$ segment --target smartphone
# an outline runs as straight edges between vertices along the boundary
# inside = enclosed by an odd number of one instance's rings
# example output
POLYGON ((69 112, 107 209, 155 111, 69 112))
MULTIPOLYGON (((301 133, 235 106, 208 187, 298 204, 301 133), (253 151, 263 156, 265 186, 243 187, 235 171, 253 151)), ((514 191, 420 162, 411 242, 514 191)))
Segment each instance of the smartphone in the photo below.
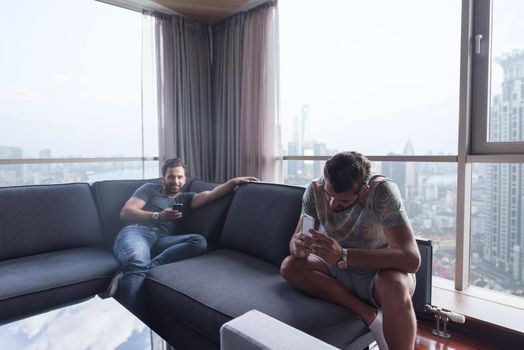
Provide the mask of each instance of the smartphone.
POLYGON ((310 237, 312 236, 310 232, 309 231, 310 229, 314 229, 314 222, 315 222, 313 217, 307 214, 304 214, 303 216, 303 220, 302 233, 307 236, 310 237))
POLYGON ((184 204, 178 203, 174 203, 172 206, 173 211, 174 210, 177 210, 181 212, 182 212, 184 206, 182 205, 184 204))

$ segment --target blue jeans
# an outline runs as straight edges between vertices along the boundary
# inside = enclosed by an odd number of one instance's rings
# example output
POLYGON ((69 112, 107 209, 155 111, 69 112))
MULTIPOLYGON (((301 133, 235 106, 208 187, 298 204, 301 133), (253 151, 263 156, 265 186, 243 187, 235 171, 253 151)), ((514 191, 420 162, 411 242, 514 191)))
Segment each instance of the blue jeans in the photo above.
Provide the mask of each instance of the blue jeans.
POLYGON ((134 224, 124 227, 118 234, 113 249, 114 255, 120 263, 123 275, 118 288, 118 298, 125 306, 133 308, 142 284, 149 269, 164 264, 185 259, 205 253, 207 249, 207 243, 204 236, 197 234, 175 235, 167 234, 156 227, 144 224, 134 224))

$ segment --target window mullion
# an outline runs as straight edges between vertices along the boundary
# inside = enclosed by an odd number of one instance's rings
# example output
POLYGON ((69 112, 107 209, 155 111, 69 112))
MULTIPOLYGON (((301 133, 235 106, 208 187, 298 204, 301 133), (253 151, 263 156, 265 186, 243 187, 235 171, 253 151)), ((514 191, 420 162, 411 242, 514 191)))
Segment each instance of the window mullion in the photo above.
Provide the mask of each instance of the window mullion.
POLYGON ((458 155, 457 174, 457 202, 456 225, 456 250, 455 254, 456 258, 455 271, 455 289, 462 290, 468 285, 469 279, 469 258, 470 236, 471 177, 472 171, 471 164, 466 163, 470 148, 470 131, 472 87, 472 62, 471 53, 472 47, 473 7, 472 0, 463 0, 462 7, 461 41, 460 84, 459 109, 458 155))

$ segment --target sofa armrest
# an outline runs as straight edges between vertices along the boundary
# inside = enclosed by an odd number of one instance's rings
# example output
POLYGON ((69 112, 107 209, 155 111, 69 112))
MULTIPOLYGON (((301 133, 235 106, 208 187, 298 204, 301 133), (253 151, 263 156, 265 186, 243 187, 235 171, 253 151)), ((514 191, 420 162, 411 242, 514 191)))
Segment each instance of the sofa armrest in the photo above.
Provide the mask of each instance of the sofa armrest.
POLYGON ((336 348, 299 330, 256 310, 252 310, 224 324, 220 330, 220 346, 221 350, 269 350, 274 349, 285 350, 300 349, 305 350, 309 349, 314 350, 335 350, 336 348))

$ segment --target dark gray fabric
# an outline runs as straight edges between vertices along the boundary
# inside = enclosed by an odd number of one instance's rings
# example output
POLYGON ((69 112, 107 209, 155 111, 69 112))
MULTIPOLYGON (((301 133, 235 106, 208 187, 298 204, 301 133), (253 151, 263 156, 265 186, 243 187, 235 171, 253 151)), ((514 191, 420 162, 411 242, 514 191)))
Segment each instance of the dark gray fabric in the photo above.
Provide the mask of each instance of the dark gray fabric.
POLYGON ((177 350, 220 350, 220 345, 206 336, 200 329, 192 327, 181 320, 174 314, 167 309, 162 299, 158 300, 151 296, 149 303, 150 316, 146 324, 177 350))
POLYGON ((82 302, 95 296, 94 291, 102 288, 106 288, 108 284, 109 279, 97 279, 82 282, 74 285, 59 287, 53 289, 40 291, 23 297, 6 300, 0 303, 0 326, 12 322, 29 317, 60 308, 82 302))
POLYGON ((149 180, 111 180, 96 182, 92 184, 93 193, 96 199, 100 215, 104 237, 104 241, 106 245, 111 246, 113 243, 117 233, 124 225, 119 218, 121 209, 137 188, 147 182, 158 182, 161 180, 155 179, 151 179, 149 180))
POLYGON ((102 240, 101 229, 94 200, 88 184, 84 183, 76 184, 25 186, 0 188, 0 260, 8 259, 62 249, 100 244, 102 240))
POLYGON ((1 278, 0 291, 0 322, 6 322, 16 318, 23 317, 90 297, 105 290, 110 280, 118 268, 118 263, 111 252, 97 248, 76 248, 24 257, 0 262, 0 274, 1 278))
POLYGON ((301 211, 301 199, 304 191, 302 187, 263 183, 251 183, 240 186, 232 202, 226 218, 220 242, 222 246, 238 250, 269 261, 278 266, 289 253, 289 241, 296 227, 301 211))
MULTIPOLYGON (((160 183, 161 179, 149 179, 147 180, 113 180, 101 181, 93 183, 92 187, 99 211, 106 244, 112 245, 117 234, 124 225, 120 220, 120 212, 124 205, 131 196, 135 190, 145 183, 149 182, 160 183)), ((187 191, 194 179, 190 177, 188 177, 182 191, 187 191)))
POLYGON ((118 263, 111 252, 98 248, 78 248, 52 252, 8 260, 0 262, 0 274, 2 283, 0 285, 0 301, 39 291, 77 283, 96 278, 111 278, 114 274, 118 267, 118 263))
MULTIPOLYGON (((234 192, 232 192, 227 195, 205 206, 192 211, 189 215, 182 218, 178 224, 177 233, 198 233, 204 235, 208 241, 208 247, 212 249, 217 246, 228 209, 234 196, 234 192)), ((193 180, 187 191, 198 193, 209 190, 211 190, 219 184, 217 183, 209 182, 198 180, 193 180)))
POLYGON ((366 326, 352 313, 337 305, 304 295, 290 285, 280 276, 278 267, 272 264, 240 252, 227 249, 220 249, 201 256, 152 269, 146 280, 146 287, 150 295, 154 295, 155 303, 161 307, 156 313, 166 313, 193 328, 198 330, 213 341, 218 342, 220 325, 252 309, 256 309, 305 332, 314 335, 327 342, 347 343, 368 331, 366 326), (330 332, 329 327, 335 327, 336 332, 330 332), (340 322, 345 325, 340 329, 340 322))

